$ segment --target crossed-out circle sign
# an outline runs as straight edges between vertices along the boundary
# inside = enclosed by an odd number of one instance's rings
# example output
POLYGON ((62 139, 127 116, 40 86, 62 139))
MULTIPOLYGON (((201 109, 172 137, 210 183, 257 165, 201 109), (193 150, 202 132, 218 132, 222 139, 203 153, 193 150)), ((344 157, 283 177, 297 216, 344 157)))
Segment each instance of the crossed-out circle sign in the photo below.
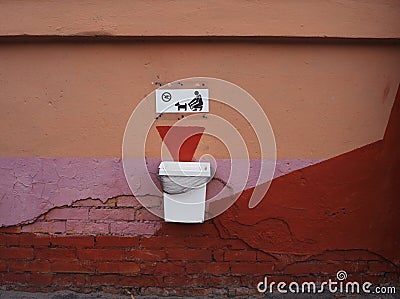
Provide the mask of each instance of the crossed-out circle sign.
POLYGON ((161 97, 164 102, 169 102, 172 98, 172 97, 171 93, 167 92, 164 92, 161 97))
MULTIPOLYGON (((268 190, 274 174, 276 161, 276 146, 273 131, 267 116, 259 104, 248 92, 236 85, 224 80, 206 77, 195 77, 179 80, 162 86, 158 90, 191 89, 209 89, 209 113, 192 113, 183 115, 179 113, 159 114, 155 113, 156 92, 154 91, 145 97, 134 110, 126 126, 123 141, 122 160, 126 179, 133 194, 144 207, 157 216, 163 218, 163 195, 157 175, 160 162, 165 160, 188 161, 208 161, 211 165, 213 175, 207 186, 205 220, 215 217, 222 213, 236 201, 243 190, 250 188, 254 188, 248 204, 249 209, 255 207, 263 198, 268 190)), ((164 92, 160 98, 170 101, 172 97, 164 92)))

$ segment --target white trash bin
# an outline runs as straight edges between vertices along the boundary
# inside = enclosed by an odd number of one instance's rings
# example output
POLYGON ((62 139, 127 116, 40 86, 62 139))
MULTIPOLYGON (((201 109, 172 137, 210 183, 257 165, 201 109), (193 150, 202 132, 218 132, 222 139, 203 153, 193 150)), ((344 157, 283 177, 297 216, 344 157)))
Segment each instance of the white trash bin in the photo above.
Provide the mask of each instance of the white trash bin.
POLYGON ((200 223, 204 222, 205 211, 206 185, 210 178, 211 174, 209 162, 186 162, 162 161, 159 166, 159 175, 163 189, 164 207, 164 219, 168 222, 193 223, 200 223))

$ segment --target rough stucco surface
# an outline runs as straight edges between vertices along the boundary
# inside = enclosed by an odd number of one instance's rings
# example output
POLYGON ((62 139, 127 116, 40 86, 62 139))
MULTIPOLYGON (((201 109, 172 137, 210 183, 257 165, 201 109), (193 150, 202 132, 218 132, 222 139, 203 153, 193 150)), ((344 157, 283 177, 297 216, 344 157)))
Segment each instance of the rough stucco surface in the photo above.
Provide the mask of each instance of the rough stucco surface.
MULTIPOLYGON (((7 226, 31 222, 51 208, 70 205, 75 201, 86 198, 99 199, 104 202, 109 198, 124 195, 130 195, 131 191, 128 186, 123 171, 121 160, 116 158, 103 158, 99 159, 81 158, 0 158, 0 226, 7 226)), ((309 160, 300 159, 296 160, 279 160, 276 167, 275 178, 307 166, 320 162, 320 160, 309 160)), ((249 178, 246 185, 246 189, 254 187, 258 179, 259 160, 252 160, 250 169, 249 178)), ((225 181, 229 177, 230 161, 224 160, 218 160, 216 179, 221 179, 225 181)), ((148 172, 156 174, 161 159, 147 159, 148 172)), ((146 194, 145 186, 139 186, 136 194, 146 194)), ((216 192, 214 185, 208 192, 212 194, 216 192)), ((235 186, 229 186, 239 192, 235 186)))
POLYGON ((108 198, 130 193, 123 174, 120 159, 82 159, 20 158, 0 158, 1 179, 0 188, 2 193, 1 197, 0 210, 2 225, 10 225, 25 222, 34 219, 51 208, 70 204, 74 201, 84 198, 98 198, 104 201, 108 198))
MULTIPOLYGON (((399 143, 398 135, 400 115, 400 89, 398 89, 396 102, 392 112, 390 122, 383 140, 313 166, 299 170, 275 180, 261 205, 252 210, 245 209, 245 200, 217 219, 217 223, 224 227, 228 235, 239 237, 251 246, 267 252, 290 252, 298 254, 311 253, 318 254, 325 250, 360 249, 376 254, 389 261, 398 269, 400 261, 398 249, 400 239, 394 228, 399 226, 398 214, 400 209, 398 198, 399 190, 399 143), (256 233, 248 234, 249 230, 256 233)), ((243 200, 249 195, 243 194, 243 200)))
MULTIPOLYGON (((113 44, 103 43, 55 43, 3 44, 0 49, 0 97, 4 99, 0 113, 0 154, 4 157, 25 157, 120 158, 124 130, 132 111, 145 96, 158 87, 151 82, 168 82, 194 76, 206 76, 224 79, 243 87, 257 100, 270 120, 275 135, 278 159, 327 159, 382 139, 388 120, 400 77, 398 47, 392 46, 330 45, 243 43, 179 43, 163 42, 147 43, 134 42, 113 44)), ((159 158, 161 140, 155 127, 149 134, 148 158, 159 158)), ((221 149, 212 142, 201 142, 196 153, 199 157, 205 153, 213 154, 217 158, 229 158, 220 155, 221 149)), ((211 113, 219 113, 240 129, 242 125, 236 117, 222 108, 211 113)), ((176 119, 164 117, 157 120, 156 125, 171 125, 176 119)), ((250 150, 250 159, 259 158, 250 150)), ((137 146, 144 146, 141 139, 137 146)))

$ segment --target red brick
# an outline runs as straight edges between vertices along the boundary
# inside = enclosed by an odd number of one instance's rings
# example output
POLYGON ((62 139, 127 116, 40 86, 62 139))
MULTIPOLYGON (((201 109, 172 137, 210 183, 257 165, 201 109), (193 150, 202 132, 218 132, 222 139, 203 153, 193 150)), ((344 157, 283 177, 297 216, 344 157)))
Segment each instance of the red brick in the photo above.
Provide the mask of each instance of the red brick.
POLYGON ((125 253, 125 259, 130 260, 135 260, 154 261, 160 261, 166 259, 166 255, 165 251, 161 250, 154 250, 136 249, 134 250, 127 250, 125 253))
POLYGON ((91 274, 86 274, 87 273, 83 274, 74 274, 75 279, 75 283, 74 286, 79 287, 86 286, 90 285, 91 274))
POLYGON ((357 262, 353 261, 340 261, 342 262, 338 263, 338 269, 345 269, 348 274, 351 273, 363 273, 368 271, 368 262, 366 261, 361 261, 357 262))
POLYGON ((109 229, 109 223, 97 222, 89 222, 77 220, 68 220, 66 224, 66 230, 67 234, 92 234, 90 235, 97 234, 108 234, 110 230, 109 229))
POLYGON ((50 222, 38 221, 24 226, 22 226, 22 232, 47 233, 65 233, 65 221, 54 221, 50 222))
POLYGON ((141 247, 146 248, 185 248, 186 244, 180 238, 171 236, 172 237, 162 236, 152 236, 150 237, 141 239, 140 242, 141 247))
POLYGON ((132 196, 122 196, 117 198, 117 206, 120 207, 139 207, 140 205, 140 203, 132 196))
POLYGON ((204 279, 204 285, 206 286, 219 287, 233 286, 237 286, 241 284, 240 279, 240 277, 236 276, 229 276, 223 275, 221 276, 209 276, 204 279))
POLYGON ((135 219, 141 221, 159 221, 160 219, 161 218, 157 216, 152 213, 146 209, 145 208, 141 208, 135 212, 135 219))
POLYGON ((156 265, 159 263, 155 262, 141 262, 140 265, 140 273, 143 274, 152 274, 156 273, 159 274, 159 272, 156 272, 156 265))
POLYGON ((399 281, 400 275, 400 273, 398 272, 396 273, 385 273, 384 275, 386 283, 390 283, 391 285, 394 284, 399 281))
POLYGON ((90 280, 90 284, 95 286, 110 285, 117 286, 121 285, 120 280, 122 276, 118 275, 108 275, 102 274, 100 275, 95 275, 91 276, 90 280))
POLYGON ((256 261, 256 252, 254 251, 241 250, 237 250, 233 251, 231 250, 229 251, 225 251, 224 256, 224 260, 227 261, 256 261))
POLYGON ((96 239, 96 247, 138 247, 139 245, 139 238, 132 237, 114 236, 97 236, 96 239))
POLYGON ((27 276, 27 283, 31 284, 31 285, 50 286, 52 282, 52 274, 38 273, 32 273, 27 276))
POLYGON ((186 266, 186 273, 191 274, 204 274, 202 273, 217 275, 226 274, 224 275, 229 275, 230 270, 230 266, 229 263, 188 263, 186 266))
POLYGON ((150 275, 137 275, 135 276, 121 276, 120 281, 121 282, 119 282, 121 286, 132 287, 143 287, 159 285, 163 285, 163 278, 162 276, 150 275))
POLYGON ((8 268, 7 263, 7 261, 5 260, 0 260, 0 272, 6 272, 8 268))
POLYGON ((116 207, 117 205, 117 199, 115 198, 111 198, 105 201, 107 202, 103 203, 108 207, 116 207))
POLYGON ((333 278, 333 276, 317 275, 318 276, 310 275, 303 275, 299 276, 293 276, 292 279, 300 284, 304 282, 310 282, 327 281, 333 278))
POLYGON ((256 256, 257 261, 270 261, 274 262, 277 260, 274 257, 270 255, 263 252, 258 252, 257 251, 256 256))
POLYGON ((369 262, 368 263, 368 272, 373 273, 379 274, 387 272, 396 272, 396 268, 391 264, 385 262, 377 261, 371 261, 369 262))
POLYGON ((21 231, 21 226, 11 226, 9 227, 1 227, 0 229, 0 233, 20 233, 21 231))
POLYGON ((0 259, 32 259, 34 255, 34 252, 32 248, 0 248, 0 259))
POLYGON ((1 236, 1 242, 2 246, 19 246, 20 240, 19 235, 21 234, 5 234, 1 236))
POLYGON ((224 250, 219 249, 215 249, 214 251, 213 249, 212 257, 213 255, 213 260, 218 261, 223 261, 224 259, 224 250))
POLYGON ((203 276, 199 277, 195 277, 190 275, 169 275, 164 277, 164 286, 182 287, 193 286, 193 285, 198 286, 203 286, 207 284, 204 281, 205 278, 203 276))
POLYGON ((167 252, 168 259, 171 260, 180 260, 201 261, 211 261, 211 257, 212 257, 211 251, 202 249, 196 250, 198 249, 169 249, 167 252))
POLYGON ((251 263, 245 262, 233 262, 235 263, 231 263, 231 273, 234 274, 254 274, 252 275, 261 274, 266 274, 273 273, 274 269, 274 264, 270 262, 255 262, 251 263))
POLYGON ((56 286, 66 286, 70 287, 76 285, 76 283, 75 274, 56 273, 54 274, 53 275, 52 284, 56 286))
POLYGON ((77 253, 79 259, 82 260, 122 260, 123 255, 123 251, 122 250, 114 249, 79 249, 77 253))
MULTIPOLYGON (((378 275, 370 274, 366 274, 362 276, 362 280, 365 281, 367 281, 375 285, 379 285, 385 283, 385 276, 380 274, 378 275)), ((348 279, 351 279, 351 281, 358 281, 361 279, 360 277, 352 276, 348 279)))
POLYGON ((227 239, 222 239, 218 237, 200 236, 196 237, 185 237, 184 240, 185 247, 190 248, 218 248, 241 249, 245 249, 249 247, 243 242, 239 240, 227 239))
POLYGON ((89 214, 89 219, 92 220, 117 220, 115 221, 127 220, 127 221, 136 219, 135 218, 135 209, 131 208, 121 208, 117 209, 103 208, 98 208, 94 209, 90 209, 89 214))
POLYGON ((45 219, 48 220, 54 220, 52 219, 59 220, 84 220, 88 219, 88 208, 69 208, 63 207, 61 208, 57 208, 50 211, 46 214, 45 219))
POLYGON ((69 273, 94 273, 95 271, 95 263, 90 262, 86 261, 56 261, 51 263, 51 268, 52 272, 69 273))
POLYGON ((153 235, 158 231, 160 224, 157 222, 145 222, 125 221, 113 221, 115 222, 111 222, 110 228, 110 232, 114 234, 135 235, 153 235))
MULTIPOLYGON (((241 275, 240 278, 240 285, 243 287, 255 287, 260 281, 264 281, 264 279, 265 275, 263 274, 259 275, 254 274, 250 275, 241 275)), ((287 276, 286 277, 286 281, 284 276, 280 276, 279 278, 282 278, 282 281, 289 283, 293 281, 293 277, 287 276)), ((277 282, 281 281, 275 276, 272 276, 268 275, 268 282, 272 281, 277 282)))
POLYGON ((168 262, 164 263, 157 263, 155 273, 166 274, 170 275, 175 274, 185 274, 185 268, 183 263, 177 263, 168 262))
POLYGON ((20 283, 22 284, 27 283, 29 274, 27 273, 4 273, 0 274, 0 281, 2 284, 7 283, 20 283))
POLYGON ((185 248, 192 248, 196 249, 201 248, 218 248, 222 247, 221 245, 224 241, 219 238, 213 237, 208 237, 203 236, 199 237, 185 237, 184 240, 185 248))
POLYGON ((19 241, 19 246, 35 246, 33 247, 49 246, 50 244, 50 236, 43 235, 39 235, 26 233, 23 233, 18 236, 20 236, 19 241))
POLYGON ((238 239, 229 239, 227 240, 223 240, 226 244, 225 248, 226 247, 230 249, 246 249, 250 248, 247 244, 242 241, 238 239))
POLYGON ((0 232, 0 246, 7 246, 7 235, 5 234, 1 234, 0 232))
POLYGON ((99 273, 115 273, 132 274, 140 272, 140 266, 138 263, 130 262, 100 262, 97 267, 99 273))
POLYGON ((332 263, 309 262, 297 262, 286 267, 283 272, 286 274, 300 275, 317 274, 323 274, 336 275, 337 271, 342 269, 344 270, 340 264, 332 263))
POLYGON ((212 236, 217 237, 219 236, 218 232, 213 224, 209 223, 198 224, 184 225, 172 223, 168 223, 157 233, 160 235, 167 236, 186 237, 193 236, 191 237, 206 236, 212 236))
POLYGON ((76 257, 76 250, 72 248, 71 249, 65 248, 41 248, 35 250, 35 257, 38 259, 59 260, 71 259, 75 259, 76 257))
POLYGON ((38 260, 34 260, 32 261, 10 261, 9 264, 9 271, 20 272, 50 272, 50 263, 47 261, 38 260))
POLYGON ((54 236, 51 238, 51 242, 53 246, 74 247, 93 247, 94 245, 94 237, 92 236, 54 236))
POLYGON ((374 254, 363 250, 348 250, 344 251, 344 256, 345 260, 356 261, 366 261, 377 260, 378 257, 374 254))
MULTIPOLYGON (((312 257, 313 260, 326 261, 341 261, 346 259, 345 256, 345 251, 340 250, 334 251, 328 251, 324 252, 321 254, 316 255, 312 257)), ((349 258, 351 258, 350 255, 349 258)))

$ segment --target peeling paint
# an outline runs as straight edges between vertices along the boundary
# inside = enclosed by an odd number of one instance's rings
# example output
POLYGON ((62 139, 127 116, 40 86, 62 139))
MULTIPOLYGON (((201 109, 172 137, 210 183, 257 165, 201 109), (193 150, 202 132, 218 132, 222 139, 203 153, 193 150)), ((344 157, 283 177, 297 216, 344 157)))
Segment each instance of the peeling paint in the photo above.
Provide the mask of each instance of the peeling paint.
MULTIPOLYGON (((37 217, 54 207, 67 206, 83 198, 97 198, 104 202, 110 198, 123 195, 131 195, 131 191, 128 186, 123 173, 121 159, 110 158, 14 158, 0 157, 0 226, 6 226, 31 222, 37 217)), ((275 178, 284 175, 301 168, 321 162, 321 160, 293 159, 277 160, 275 178)), ((216 179, 227 182, 229 178, 231 160, 218 159, 217 164, 216 179)), ((249 177, 246 185, 246 189, 254 187, 257 182, 260 164, 260 160, 251 160, 249 177)), ((155 179, 161 159, 146 159, 149 172, 155 179)), ((145 186, 138 182, 136 193, 139 197, 148 194, 145 186)), ((219 184, 211 184, 212 188, 209 191, 209 197, 219 192, 223 185, 219 184)), ((235 182, 232 182, 230 193, 236 193, 241 191, 240 187, 236 187, 235 182)), ((220 194, 225 197, 231 194, 220 194)))

